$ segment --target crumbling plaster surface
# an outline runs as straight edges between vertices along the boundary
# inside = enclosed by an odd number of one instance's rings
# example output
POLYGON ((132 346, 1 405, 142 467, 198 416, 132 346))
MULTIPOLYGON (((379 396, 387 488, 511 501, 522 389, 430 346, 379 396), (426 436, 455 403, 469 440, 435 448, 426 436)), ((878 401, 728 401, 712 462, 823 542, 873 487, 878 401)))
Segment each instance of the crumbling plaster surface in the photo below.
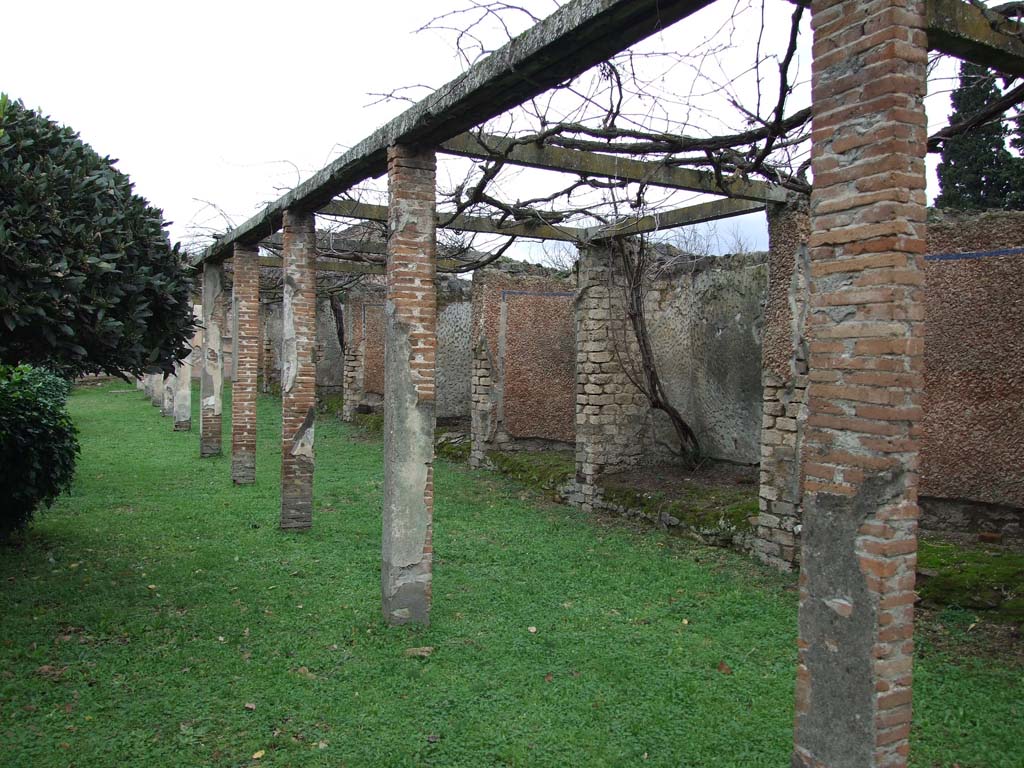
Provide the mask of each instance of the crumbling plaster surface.
MULTIPOLYGON (((703 453, 713 458, 754 465, 760 460, 761 386, 761 351, 764 301, 767 288, 767 269, 763 253, 700 259, 663 273, 653 281, 646 297, 648 325, 658 371, 670 399, 697 434, 703 453)), ((661 412, 655 414, 657 440, 672 443, 675 439, 669 420, 661 412)))

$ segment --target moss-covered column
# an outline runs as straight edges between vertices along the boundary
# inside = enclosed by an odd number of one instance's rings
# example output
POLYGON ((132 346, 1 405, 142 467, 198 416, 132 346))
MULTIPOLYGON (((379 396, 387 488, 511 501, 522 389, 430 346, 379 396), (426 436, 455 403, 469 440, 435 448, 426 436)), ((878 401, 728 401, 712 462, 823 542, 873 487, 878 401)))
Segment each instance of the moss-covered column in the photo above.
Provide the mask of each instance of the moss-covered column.
POLYGON ((202 366, 200 382, 200 457, 220 456, 222 449, 222 388, 223 384, 222 333, 219 313, 221 306, 223 289, 222 284, 223 272, 221 264, 208 262, 204 264, 202 297, 203 327, 202 366))
POLYGON ((234 269, 233 280, 234 308, 236 317, 234 371, 232 386, 232 479, 235 484, 249 484, 255 482, 256 456, 256 403, 260 340, 259 315, 259 278, 258 247, 236 244, 234 248, 233 265, 234 269))
POLYGON ((387 623, 429 622, 432 576, 433 442, 435 422, 435 382, 437 302, 435 280, 436 265, 435 152, 407 146, 392 146, 388 152, 389 204, 389 230, 385 319, 384 479, 382 605, 387 623))
POLYGON ((284 265, 282 359, 281 387, 282 393, 282 456, 280 528, 301 531, 312 526, 316 368, 315 363, 316 331, 316 254, 314 214, 285 210, 283 233, 283 259, 284 265))

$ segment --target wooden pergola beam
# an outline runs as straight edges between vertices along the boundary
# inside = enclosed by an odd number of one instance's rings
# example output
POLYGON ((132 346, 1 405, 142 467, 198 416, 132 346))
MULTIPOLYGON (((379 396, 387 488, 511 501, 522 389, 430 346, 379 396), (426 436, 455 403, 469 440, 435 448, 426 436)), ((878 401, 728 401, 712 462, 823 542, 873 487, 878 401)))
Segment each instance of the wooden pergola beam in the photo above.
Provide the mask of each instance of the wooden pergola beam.
POLYGON ((1024 76, 1024 40, 1020 37, 1021 25, 991 10, 985 11, 961 0, 927 0, 926 7, 927 34, 929 48, 1011 75, 1024 76))
POLYGON ((587 229, 588 240, 596 240, 616 236, 627 236, 648 233, 738 216, 764 210, 765 202, 728 198, 724 198, 686 207, 638 217, 630 217, 618 223, 587 229))
POLYGON ((786 198, 786 191, 781 187, 756 180, 726 179, 720 184, 713 173, 671 166, 662 163, 530 143, 517 143, 514 139, 486 134, 464 133, 440 145, 441 152, 458 156, 486 159, 502 159, 514 165, 579 174, 588 176, 649 184, 655 186, 721 195, 749 200, 783 202, 786 198))
MULTIPOLYGON (((566 227, 531 221, 505 222, 490 218, 447 214, 440 212, 438 216, 438 226, 449 229, 474 232, 540 239, 576 242, 586 239, 588 230, 582 228, 566 227)), ((369 204, 348 200, 336 200, 322 208, 320 212, 324 214, 351 218, 386 222, 388 218, 387 206, 369 204)))
MULTIPOLYGON (((318 272, 326 272, 348 274, 384 274, 384 264, 370 264, 363 262, 336 260, 329 260, 318 257, 316 268, 318 272)), ((262 267, 279 268, 283 268, 283 261, 281 257, 273 256, 261 256, 258 264, 262 267)))
MULTIPOLYGON (((487 217, 455 216, 438 214, 438 226, 455 230, 579 243, 611 237, 642 234, 731 217, 764 210, 765 202, 730 198, 723 198, 699 204, 638 217, 626 217, 618 223, 587 228, 567 227, 531 222, 508 224, 487 217)), ((322 209, 322 213, 352 218, 387 222, 388 207, 347 200, 337 200, 322 209)))
POLYGON ((620 51, 710 4, 714 0, 573 0, 407 110, 308 179, 212 244, 198 261, 218 261, 230 256, 234 242, 255 243, 280 229, 285 209, 316 211, 363 180, 381 175, 386 169, 386 148, 396 144, 436 146, 583 72, 620 51))

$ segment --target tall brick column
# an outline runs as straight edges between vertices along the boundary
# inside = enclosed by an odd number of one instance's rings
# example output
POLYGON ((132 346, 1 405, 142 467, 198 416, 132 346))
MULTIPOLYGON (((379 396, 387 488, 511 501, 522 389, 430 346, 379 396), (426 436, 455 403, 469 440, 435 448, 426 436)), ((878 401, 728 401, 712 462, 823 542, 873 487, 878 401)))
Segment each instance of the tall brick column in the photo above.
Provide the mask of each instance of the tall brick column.
POLYGON ((282 459, 280 528, 302 531, 312 526, 312 500, 314 465, 314 432, 316 396, 316 369, 314 355, 316 343, 316 251, 314 214, 290 211, 285 211, 283 233, 284 278, 281 388, 282 394, 282 459))
POLYGON ((382 610, 389 624, 412 622, 429 623, 432 571, 433 441, 435 422, 435 378, 437 301, 435 281, 436 264, 435 153, 407 146, 392 146, 388 152, 389 204, 389 236, 386 275, 387 291, 385 312, 384 491, 382 565, 382 610))
POLYGON ((222 333, 220 317, 220 309, 222 301, 222 265, 208 262, 204 265, 202 298, 203 324, 202 367, 200 382, 200 457, 220 456, 222 449, 222 388, 223 384, 222 333))
POLYGON ((926 122, 923 104, 927 56, 923 0, 813 2, 813 191, 811 199, 811 294, 808 422, 804 437, 805 480, 794 767, 906 766, 911 713, 911 674, 919 444, 923 350, 923 256, 925 252, 925 174, 926 122))
POLYGON ((259 278, 258 247, 235 244, 233 256, 233 290, 236 319, 234 373, 232 388, 232 479, 235 484, 249 484, 255 482, 256 452, 256 403, 260 338, 259 315, 259 278))

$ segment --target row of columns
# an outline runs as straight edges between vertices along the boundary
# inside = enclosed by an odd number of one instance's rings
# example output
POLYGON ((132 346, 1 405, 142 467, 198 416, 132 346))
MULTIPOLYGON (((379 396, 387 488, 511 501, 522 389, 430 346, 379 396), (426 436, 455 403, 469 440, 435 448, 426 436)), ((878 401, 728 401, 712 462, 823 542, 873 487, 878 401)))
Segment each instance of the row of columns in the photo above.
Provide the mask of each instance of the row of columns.
MULTIPOLYGON (((925 118, 923 100, 927 55, 923 0, 814 1, 813 125, 808 347, 807 429, 803 435, 802 560, 793 767, 798 768, 905 766, 909 748, 918 450, 923 335, 920 261, 925 251, 925 118)), ((434 153, 411 147, 392 147, 388 156, 390 238, 388 246, 386 321, 385 468, 382 591, 384 615, 389 622, 428 621, 431 597, 435 332, 434 153)), ((315 333, 313 215, 288 211, 285 217, 285 366, 282 403, 282 528, 302 528, 311 525, 313 466, 314 380, 312 343, 315 333)), ((221 289, 220 266, 208 264, 204 273, 204 370, 202 378, 201 456, 220 453, 220 330, 212 309, 221 289)), ((246 482, 254 466, 255 415, 245 390, 232 450, 239 453, 235 481, 246 482)))
MULTIPOLYGON (((384 489, 382 560, 382 610, 388 623, 429 622, 432 570, 433 454, 436 348, 436 263, 435 152, 411 147, 392 147, 388 155, 390 230, 386 279, 384 489)), ((314 213, 287 210, 283 222, 283 313, 281 394, 282 436, 280 528, 303 531, 312 527, 316 401, 316 237, 314 213)), ((256 482, 256 401, 260 343, 258 248, 236 243, 233 255, 233 304, 237 317, 235 367, 232 386, 231 473, 235 485, 256 482)), ((222 451, 222 405, 223 367, 222 332, 219 309, 223 302, 223 266, 210 262, 205 264, 202 277, 203 337, 200 385, 200 457, 219 456, 222 451)))

